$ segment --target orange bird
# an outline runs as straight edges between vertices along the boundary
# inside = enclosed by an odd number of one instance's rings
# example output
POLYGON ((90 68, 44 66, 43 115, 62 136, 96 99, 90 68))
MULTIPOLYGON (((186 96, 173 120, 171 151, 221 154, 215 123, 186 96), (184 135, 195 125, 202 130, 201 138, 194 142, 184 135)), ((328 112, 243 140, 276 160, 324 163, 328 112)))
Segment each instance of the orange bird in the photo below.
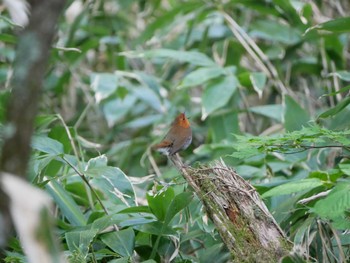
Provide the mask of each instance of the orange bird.
POLYGON ((185 115, 185 113, 182 113, 177 116, 172 124, 170 129, 164 138, 160 143, 153 146, 152 149, 156 150, 166 155, 173 155, 182 150, 184 150, 191 144, 192 140, 192 131, 188 120, 185 115))

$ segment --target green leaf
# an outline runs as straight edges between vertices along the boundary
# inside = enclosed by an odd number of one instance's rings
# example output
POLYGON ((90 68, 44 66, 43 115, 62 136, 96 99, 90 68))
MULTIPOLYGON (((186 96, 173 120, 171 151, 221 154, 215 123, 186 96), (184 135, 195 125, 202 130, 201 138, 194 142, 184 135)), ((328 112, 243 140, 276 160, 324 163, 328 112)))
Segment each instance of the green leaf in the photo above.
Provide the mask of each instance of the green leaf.
POLYGON ((164 222, 166 225, 170 223, 170 222, 176 214, 182 210, 189 205, 193 197, 193 194, 189 192, 184 192, 175 196, 169 206, 165 217, 164 222))
POLYGON ((293 45, 297 43, 301 40, 301 33, 296 29, 284 24, 279 23, 278 21, 266 20, 259 20, 252 26, 253 30, 249 33, 252 37, 256 37, 268 40, 273 41, 279 42, 284 44, 293 45))
POLYGON ((137 100, 137 97, 133 94, 128 94, 125 98, 121 99, 122 98, 117 98, 109 100, 105 103, 103 104, 102 109, 105 117, 110 127, 117 123, 119 121, 123 119, 129 111, 135 107, 135 104, 137 100))
POLYGON ((335 115, 340 112, 350 104, 350 97, 347 97, 340 102, 334 107, 329 109, 322 113, 316 118, 318 119, 323 118, 327 118, 335 115))
POLYGON ((98 231, 97 229, 92 229, 88 230, 85 230, 73 231, 65 233, 65 236, 69 251, 72 253, 73 251, 78 250, 84 258, 86 258, 89 251, 89 248, 91 243, 95 237, 97 235, 98 231))
POLYGON ((308 29, 307 29, 306 33, 312 30, 324 30, 329 31, 333 33, 343 33, 350 32, 350 17, 343 17, 331 20, 330 20, 326 22, 319 24, 308 29))
POLYGON ((223 77, 218 80, 214 80, 208 84, 202 96, 202 120, 206 119, 208 115, 212 113, 216 110, 226 105, 236 90, 238 85, 238 81, 235 76, 231 75, 226 75, 228 76, 223 77))
POLYGON ((124 257, 129 256, 130 258, 133 254, 134 247, 135 243, 135 234, 132 228, 128 228, 123 230, 102 235, 101 238, 102 242, 103 242, 115 252, 124 257))
POLYGON ((45 136, 34 136, 32 140, 32 148, 39 151, 47 153, 53 155, 57 156, 58 155, 64 154, 64 148, 62 144, 58 141, 45 136))
POLYGON ((209 119, 209 125, 208 125, 211 137, 212 137, 212 143, 218 143, 222 141, 223 140, 232 141, 233 139, 234 138, 230 135, 233 134, 239 134, 240 132, 238 114, 236 111, 233 110, 229 111, 224 111, 216 114, 212 114, 209 119))
POLYGON ((119 54, 122 55, 129 57, 150 58, 164 58, 177 60, 182 62, 186 62, 194 65, 208 67, 216 66, 216 63, 204 54, 196 51, 183 51, 167 49, 155 49, 143 52, 141 52, 136 51, 128 52, 123 52, 119 54))
POLYGON ((169 207, 172 202, 173 198, 174 200, 175 194, 173 188, 169 187, 164 190, 165 189, 162 189, 157 193, 153 195, 150 191, 147 195, 147 200, 151 211, 160 221, 164 221, 169 207))
POLYGON ((95 93, 95 98, 98 104, 99 102, 108 97, 115 92, 118 87, 118 77, 116 74, 106 73, 92 73, 90 76, 90 84, 92 89, 95 93))
POLYGON ((263 198, 274 196, 276 196, 290 194, 306 190, 308 190, 324 185, 323 181, 320 180, 316 178, 311 178, 309 179, 304 179, 283 184, 273 188, 262 195, 263 198))
POLYGON ((254 72, 250 74, 250 80, 252 84, 254 89, 258 94, 261 99, 263 91, 263 90, 266 84, 267 78, 267 77, 264 73, 258 72, 254 72))
POLYGON ((311 207, 311 211, 316 213, 321 217, 331 219, 341 217, 345 217, 345 211, 348 211, 350 208, 350 184, 346 183, 341 183, 334 187, 334 189, 330 192, 328 196, 323 199, 318 201, 312 209, 311 207))
POLYGON ((340 170, 345 174, 349 176, 350 176, 350 164, 348 163, 340 163, 339 166, 340 170))
POLYGON ((275 120, 279 122, 282 122, 283 110, 282 105, 278 104, 274 104, 276 105, 267 105, 251 107, 248 109, 249 111, 275 120))
POLYGON ((202 84, 206 82, 211 79, 215 78, 221 75, 225 74, 225 70, 220 67, 216 66, 214 67, 203 67, 193 71, 187 75, 186 75, 181 84, 179 88, 183 88, 195 86, 202 84))
POLYGON ((286 130, 289 131, 300 130, 303 126, 307 125, 307 124, 310 119, 310 118, 307 112, 301 107, 299 103, 297 103, 294 99, 289 96, 286 95, 284 98, 285 104, 284 114, 285 126, 286 130))
POLYGON ((337 71, 329 74, 329 76, 336 76, 345 81, 346 81, 350 82, 350 73, 349 71, 341 70, 342 71, 337 71))
POLYGON ((89 164, 85 172, 86 176, 91 177, 91 183, 95 188, 103 193, 110 204, 111 205, 110 209, 114 209, 117 211, 126 207, 135 205, 135 195, 133 187, 130 181, 127 177, 122 170, 116 167, 106 166, 106 162, 107 158, 104 156, 100 156, 89 160, 89 164))
POLYGON ((67 218, 70 223, 75 226, 82 226, 86 225, 87 221, 84 216, 79 207, 71 196, 60 184, 53 180, 51 180, 48 184, 44 185, 47 191, 53 198, 55 202, 58 206, 62 212, 63 216, 67 218))

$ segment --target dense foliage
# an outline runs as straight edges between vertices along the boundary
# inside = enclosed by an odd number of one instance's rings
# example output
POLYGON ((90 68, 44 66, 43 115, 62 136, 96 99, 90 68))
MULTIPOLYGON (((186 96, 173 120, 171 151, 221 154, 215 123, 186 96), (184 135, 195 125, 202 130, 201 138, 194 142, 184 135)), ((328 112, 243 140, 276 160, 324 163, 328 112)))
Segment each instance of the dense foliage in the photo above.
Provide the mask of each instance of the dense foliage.
MULTIPOLYGON (((33 151, 28 177, 32 183, 48 192, 55 202, 58 232, 63 248, 71 262, 127 262, 131 260, 153 262, 226 262, 230 257, 213 225, 207 218, 199 201, 186 186, 184 180, 164 157, 150 151, 150 145, 160 140, 175 116, 184 110, 190 118, 194 135, 192 146, 181 155, 187 164, 194 165, 221 158, 255 186, 290 239, 309 262, 346 262, 350 257, 349 215, 350 203, 350 139, 349 54, 350 6, 348 1, 237 0, 227 1, 159 1, 70 1, 61 20, 44 84, 44 90, 32 145, 33 151), (111 231, 113 226, 121 231, 111 231)), ((4 12, 0 22, 0 83, 7 88, 1 90, 0 117, 3 122, 4 106, 10 90, 8 84, 15 54, 16 28, 4 12)), ((7 251, 7 262, 26 262, 17 238, 13 238, 7 251)))

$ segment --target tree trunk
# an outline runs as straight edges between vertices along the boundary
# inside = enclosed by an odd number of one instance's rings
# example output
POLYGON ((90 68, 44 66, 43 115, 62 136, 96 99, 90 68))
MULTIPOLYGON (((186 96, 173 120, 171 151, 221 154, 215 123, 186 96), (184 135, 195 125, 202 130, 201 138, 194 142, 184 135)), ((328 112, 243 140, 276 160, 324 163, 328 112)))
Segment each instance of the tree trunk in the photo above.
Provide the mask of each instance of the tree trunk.
MULTIPOLYGON (((12 92, 6 108, 6 122, 4 126, 4 141, 1 153, 0 162, 0 183, 4 172, 24 178, 26 177, 27 165, 31 153, 30 143, 34 127, 34 122, 38 107, 43 78, 46 72, 52 40, 56 32, 55 28, 60 14, 65 4, 65 0, 29 0, 30 8, 30 19, 28 25, 19 35, 16 51, 16 58, 13 66, 14 72, 10 85, 12 92)), ((11 219, 9 211, 9 200, 4 191, 3 186, 0 186, 0 247, 6 246, 6 238, 11 228, 11 219)))
POLYGON ((214 223, 223 240, 230 252, 234 262, 278 262, 278 260, 290 252, 292 245, 288 240, 254 188, 233 170, 225 165, 223 161, 215 163, 209 167, 203 167, 196 169, 184 166, 179 157, 177 155, 168 157, 183 175, 189 184, 194 190, 202 202, 208 215, 214 223))

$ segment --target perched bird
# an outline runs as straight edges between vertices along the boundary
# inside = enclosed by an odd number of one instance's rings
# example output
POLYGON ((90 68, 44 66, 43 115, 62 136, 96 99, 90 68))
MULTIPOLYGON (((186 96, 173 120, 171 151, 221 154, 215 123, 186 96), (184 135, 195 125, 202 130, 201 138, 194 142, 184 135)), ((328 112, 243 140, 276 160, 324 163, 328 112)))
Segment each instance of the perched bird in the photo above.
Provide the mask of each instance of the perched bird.
POLYGON ((173 155, 180 151, 185 149, 191 144, 192 140, 192 131, 188 120, 185 115, 185 113, 180 113, 176 118, 172 124, 170 129, 164 138, 160 143, 153 146, 152 149, 156 150, 166 155, 173 155))

